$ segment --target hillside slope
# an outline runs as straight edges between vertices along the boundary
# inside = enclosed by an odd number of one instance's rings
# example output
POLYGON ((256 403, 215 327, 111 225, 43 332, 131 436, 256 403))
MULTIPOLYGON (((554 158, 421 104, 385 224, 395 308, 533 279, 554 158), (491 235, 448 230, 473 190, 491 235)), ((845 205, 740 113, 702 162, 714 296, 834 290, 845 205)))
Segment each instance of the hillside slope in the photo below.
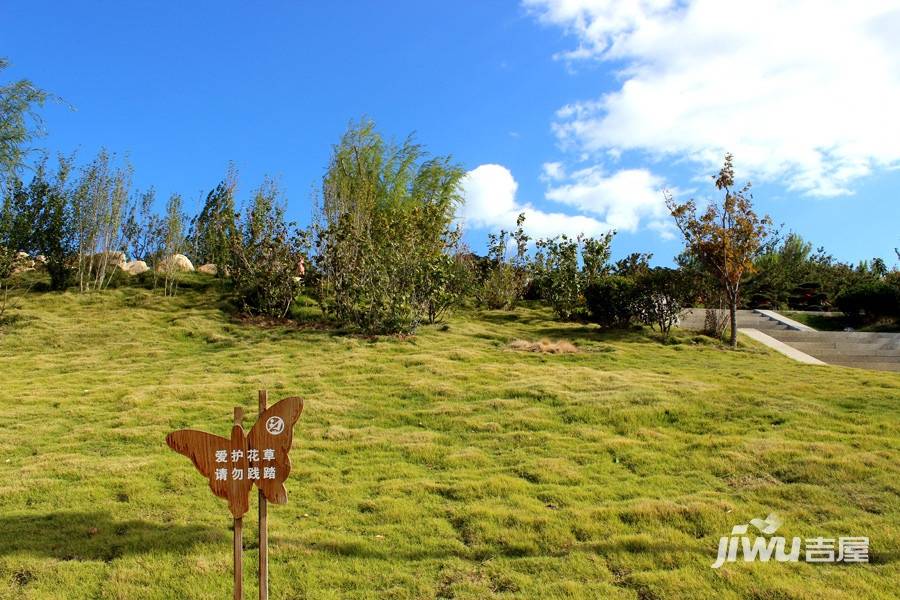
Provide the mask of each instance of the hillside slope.
MULTIPOLYGON (((888 598, 900 574, 900 374, 802 365, 752 344, 730 352, 702 338, 681 335, 681 344, 663 345, 639 333, 601 334, 596 328, 555 323, 542 310, 461 314, 412 338, 373 340, 287 326, 260 328, 231 320, 214 292, 188 291, 166 300, 142 290, 123 289, 96 295, 34 294, 25 303, 24 318, 0 335, 0 469, 0 598, 230 598, 230 517, 187 460, 165 447, 164 435, 184 426, 226 435, 235 404, 253 414, 257 388, 268 387, 272 401, 289 394, 305 397, 307 406, 297 426, 288 504, 269 509, 271 598, 888 598), (711 570, 719 540, 736 525, 774 512, 783 518, 785 537, 870 536, 871 564, 737 563, 711 570), (569 339, 580 352, 552 355, 515 351, 510 340, 569 339)), ((245 525, 247 597, 255 596, 255 498, 245 525)))

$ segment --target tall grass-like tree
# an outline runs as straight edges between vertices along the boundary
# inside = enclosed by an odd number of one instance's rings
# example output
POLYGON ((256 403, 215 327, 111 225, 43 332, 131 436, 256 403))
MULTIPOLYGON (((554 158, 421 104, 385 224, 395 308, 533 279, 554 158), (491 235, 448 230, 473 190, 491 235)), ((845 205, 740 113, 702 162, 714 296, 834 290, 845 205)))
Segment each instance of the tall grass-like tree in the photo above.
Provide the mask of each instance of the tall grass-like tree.
POLYGON ((138 194, 136 199, 129 206, 122 230, 123 240, 123 247, 131 260, 141 260, 155 267, 163 256, 160 254, 162 245, 158 241, 164 233, 164 220, 153 210, 156 197, 155 189, 151 188, 138 194))
POLYGON ((465 171, 448 157, 432 157, 410 138, 399 144, 385 141, 369 120, 350 127, 334 150, 322 187, 321 205, 316 232, 316 265, 320 278, 320 300, 326 312, 346 324, 373 333, 409 333, 430 316, 435 316, 454 264, 446 258, 455 244, 452 223, 456 207, 462 200, 460 183, 465 171))
MULTIPOLYGON (((16 245, 16 238, 28 237, 31 231, 30 224, 24 222, 25 228, 20 231, 12 229, 24 223, 12 221, 9 217, 12 213, 11 203, 15 202, 15 195, 21 192, 18 175, 25 157, 29 150, 28 144, 43 133, 41 116, 38 110, 50 97, 48 93, 38 88, 30 80, 23 79, 0 85, 0 191, 3 197, 3 206, 0 210, 7 217, 0 217, 0 276, 8 275, 12 269, 16 252, 25 249, 16 245)), ((9 66, 8 60, 0 56, 0 74, 9 66)))
POLYGON ((192 258, 199 264, 213 263, 217 265, 217 276, 223 276, 231 260, 231 240, 237 233, 235 221, 235 192, 238 181, 237 172, 233 165, 229 167, 225 178, 209 193, 199 214, 192 220, 189 241, 192 258))
MULTIPOLYGON (((51 96, 27 79, 23 79, 0 86, 0 181, 3 181, 19 169, 28 151, 27 144, 42 134, 42 121, 38 110, 51 96)), ((0 73, 9 66, 8 60, 0 57, 0 73)))
POLYGON ((725 156, 724 165, 715 178, 716 189, 725 192, 721 204, 713 202, 700 214, 693 199, 679 205, 670 194, 666 193, 666 204, 685 239, 689 249, 718 280, 729 306, 730 332, 729 344, 733 347, 737 346, 737 333, 736 312, 740 296, 741 282, 745 275, 752 272, 754 259, 768 247, 767 243, 773 238, 772 223, 768 216, 758 217, 753 209, 749 182, 739 189, 735 188, 733 157, 730 153, 725 156))

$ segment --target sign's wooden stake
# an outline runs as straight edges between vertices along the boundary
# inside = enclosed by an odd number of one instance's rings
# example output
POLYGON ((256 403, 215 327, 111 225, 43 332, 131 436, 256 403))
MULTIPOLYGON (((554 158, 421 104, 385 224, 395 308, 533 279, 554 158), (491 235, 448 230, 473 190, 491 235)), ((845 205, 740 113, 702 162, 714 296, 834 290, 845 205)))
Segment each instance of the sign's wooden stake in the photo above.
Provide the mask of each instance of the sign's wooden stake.
MULTIPOLYGON (((243 600, 243 592, 242 529, 242 517, 234 517, 234 546, 233 550, 234 592, 234 600, 243 600)), ((243 409, 240 407, 234 407, 234 425, 240 426, 243 419, 243 409)))
MULTIPOLYGON (((258 496, 259 504, 258 509, 259 531, 259 600, 268 600, 268 543, 267 520, 267 501, 262 490, 258 490, 258 496)), ((267 410, 267 390, 259 390, 258 395, 258 410, 260 416, 267 410)))

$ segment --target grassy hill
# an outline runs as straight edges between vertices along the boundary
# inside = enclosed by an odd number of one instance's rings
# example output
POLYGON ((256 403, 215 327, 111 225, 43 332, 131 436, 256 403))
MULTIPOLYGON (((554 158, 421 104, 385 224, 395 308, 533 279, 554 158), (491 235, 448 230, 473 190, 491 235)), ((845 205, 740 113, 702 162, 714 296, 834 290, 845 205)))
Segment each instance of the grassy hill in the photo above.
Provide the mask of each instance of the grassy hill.
MULTIPOLYGON (((271 598, 306 598, 894 598, 900 569, 900 374, 802 365, 752 344, 731 352, 704 338, 681 334, 677 344, 664 345, 639 332, 605 334, 592 327, 555 323, 543 309, 461 314, 412 338, 365 339, 314 328, 257 326, 232 320, 214 289, 185 291, 172 300, 127 287, 93 295, 30 294, 21 317, 0 335, 0 598, 228 598, 231 584, 230 515, 187 460, 165 447, 165 434, 188 426, 227 436, 233 405, 254 413, 257 388, 269 388, 271 400, 301 394, 307 405, 295 431, 289 505, 270 507, 271 598), (772 512, 785 519, 779 534, 804 537, 870 536, 871 564, 735 563, 713 571, 718 541, 736 525, 772 512), (537 354, 510 349, 511 340, 568 339, 580 350, 573 354, 537 354)), ((247 597, 255 597, 255 495, 245 526, 247 597)))

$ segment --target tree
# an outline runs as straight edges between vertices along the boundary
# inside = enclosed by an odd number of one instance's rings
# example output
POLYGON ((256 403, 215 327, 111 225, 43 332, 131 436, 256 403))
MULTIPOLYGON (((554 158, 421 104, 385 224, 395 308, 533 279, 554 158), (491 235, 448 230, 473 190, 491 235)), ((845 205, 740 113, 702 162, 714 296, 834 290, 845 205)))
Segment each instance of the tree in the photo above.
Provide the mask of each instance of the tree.
POLYGON ((237 233, 235 222, 235 206, 234 197, 237 184, 237 173, 234 165, 230 166, 225 178, 208 194, 200 212, 191 223, 189 242, 193 259, 199 264, 213 263, 217 265, 217 276, 223 276, 231 259, 230 252, 232 239, 237 233))
MULTIPOLYGON (((42 120, 37 110, 51 97, 48 93, 38 88, 29 80, 24 79, 0 86, 0 183, 16 173, 21 165, 28 150, 26 144, 34 139, 42 133, 42 120)), ((8 60, 0 57, 0 73, 9 66, 8 60)))
POLYGON ((72 197, 72 216, 77 248, 77 259, 78 281, 81 291, 105 289, 115 272, 116 264, 125 259, 122 250, 124 243, 123 230, 128 214, 128 203, 131 191, 132 167, 127 163, 122 167, 115 167, 111 155, 105 150, 101 150, 96 158, 84 168, 72 197))
POLYGON ((182 211, 182 197, 178 194, 172 194, 166 205, 166 212, 164 217, 162 234, 160 240, 161 246, 159 254, 163 257, 160 263, 164 276, 164 296, 174 296, 177 291, 177 282, 176 273, 180 267, 174 259, 174 255, 182 253, 185 245, 184 227, 185 217, 182 211))
POLYGON ((159 241, 164 235, 164 221, 153 211, 156 195, 154 188, 150 189, 139 194, 136 199, 128 208, 127 214, 122 228, 123 246, 127 254, 131 260, 142 260, 153 266, 162 258, 161 251, 163 244, 159 241))
POLYGON ((742 278, 753 271, 753 261, 768 245, 773 236, 771 219, 767 216, 759 218, 753 210, 749 183, 735 190, 733 156, 729 153, 715 181, 716 188, 724 193, 722 204, 711 202, 704 212, 698 213, 694 199, 682 204, 677 204, 671 194, 666 193, 666 204, 685 239, 689 249, 717 279, 729 305, 730 329, 730 345, 734 348, 737 344, 737 329, 736 312, 740 296, 742 278))
POLYGON ((745 291, 743 296, 749 300, 749 306, 756 308, 779 308, 790 303, 792 294, 802 283, 809 282, 811 273, 810 258, 813 246, 796 233, 790 233, 781 241, 780 245, 758 255, 754 261, 754 272, 744 285, 745 291))
POLYGON ((47 270, 50 277, 50 287, 54 290, 64 290, 69 284, 71 272, 69 262, 74 250, 74 237, 71 224, 70 199, 70 191, 67 186, 69 174, 72 168, 72 160, 60 156, 57 170, 52 180, 47 177, 45 162, 39 165, 29 188, 30 211, 33 221, 33 235, 30 250, 33 254, 45 256, 47 270))
POLYGON ((650 270, 650 261, 653 257, 653 253, 642 253, 636 252, 630 254, 624 258, 617 261, 612 268, 612 272, 618 276, 634 278, 644 274, 650 270))
POLYGON ((343 323, 371 333, 410 333, 424 320, 435 314, 436 299, 445 290, 450 262, 445 259, 455 246, 452 222, 456 207, 462 200, 460 183, 465 171, 448 157, 430 157, 423 147, 408 138, 401 144, 387 142, 377 132, 371 120, 350 127, 334 150, 321 188, 321 205, 315 228, 316 247, 315 260, 319 277, 320 301, 325 312, 343 323))
MULTIPOLYGON (((70 205, 71 192, 68 185, 68 178, 72 168, 72 159, 60 156, 56 171, 51 173, 43 159, 36 166, 30 183, 25 185, 16 177, 10 180, 10 195, 5 199, 0 219, 0 246, 22 251, 32 256, 41 256, 50 277, 50 287, 54 290, 61 290, 67 287, 70 277, 70 260, 74 250, 70 205)), ((10 264, 0 268, 0 278, 10 275, 10 264)))
POLYGON ((492 309, 511 310, 523 297, 531 281, 531 277, 527 253, 529 238, 524 230, 525 215, 522 213, 517 216, 516 230, 510 233, 502 229, 498 234, 488 233, 488 254, 481 264, 480 282, 475 291, 476 301, 492 309), (510 242, 515 243, 515 255, 508 257, 510 242))

